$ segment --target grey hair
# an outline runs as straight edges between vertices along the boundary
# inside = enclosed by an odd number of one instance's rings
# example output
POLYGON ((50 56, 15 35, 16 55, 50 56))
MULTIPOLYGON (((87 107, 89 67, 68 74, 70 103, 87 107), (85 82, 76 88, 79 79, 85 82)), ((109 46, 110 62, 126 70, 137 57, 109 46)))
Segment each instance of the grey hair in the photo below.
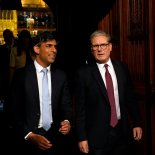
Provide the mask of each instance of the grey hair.
POLYGON ((93 32, 90 36, 90 42, 91 42, 93 38, 99 36, 103 36, 107 37, 107 41, 110 42, 111 42, 111 38, 110 34, 107 33, 102 30, 97 30, 93 32))

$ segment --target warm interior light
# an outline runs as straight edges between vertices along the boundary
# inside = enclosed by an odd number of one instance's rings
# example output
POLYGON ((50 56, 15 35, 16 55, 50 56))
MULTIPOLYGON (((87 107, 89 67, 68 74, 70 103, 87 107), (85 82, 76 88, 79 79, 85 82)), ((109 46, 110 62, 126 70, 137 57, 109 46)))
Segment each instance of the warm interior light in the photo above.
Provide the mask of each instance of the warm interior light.
POLYGON ((5 29, 10 29, 12 32, 13 30, 14 36, 17 36, 17 11, 15 10, 0 10, 0 44, 3 44, 4 43, 3 32, 5 29))
POLYGON ((32 8, 32 6, 36 7, 40 7, 44 8, 47 7, 46 3, 42 0, 21 0, 22 6, 22 7, 26 7, 31 6, 32 8))

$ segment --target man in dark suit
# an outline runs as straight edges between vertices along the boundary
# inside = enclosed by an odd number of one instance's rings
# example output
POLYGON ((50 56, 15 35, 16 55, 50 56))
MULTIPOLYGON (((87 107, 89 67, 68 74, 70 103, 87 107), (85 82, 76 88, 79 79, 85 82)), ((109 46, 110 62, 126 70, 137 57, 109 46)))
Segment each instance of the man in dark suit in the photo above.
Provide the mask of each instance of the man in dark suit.
POLYGON ((33 48, 36 56, 34 61, 25 67, 16 71, 13 78, 11 86, 11 91, 9 100, 10 106, 7 111, 10 112, 11 120, 11 125, 13 129, 14 140, 12 141, 17 141, 18 145, 14 146, 15 151, 21 150, 20 144, 24 144, 21 147, 24 147, 21 154, 38 155, 49 155, 65 154, 64 150, 62 149, 64 144, 64 137, 69 133, 71 126, 70 122, 72 117, 71 101, 69 89, 66 74, 62 71, 54 67, 54 64, 57 52, 57 41, 54 34, 50 32, 46 31, 41 33, 34 38, 33 44, 34 44, 33 48), (45 129, 43 126, 43 100, 42 96, 45 90, 46 89, 50 90, 49 91, 48 103, 50 107, 49 109, 50 115, 49 114, 51 124, 49 129, 45 129), (43 90, 42 85, 43 72, 42 71, 43 67, 47 69, 48 85, 49 86, 43 90))
POLYGON ((75 78, 75 84, 76 82, 75 90, 76 124, 77 135, 79 148, 81 152, 85 153, 89 153, 91 155, 130 155, 131 151, 130 144, 132 138, 138 142, 142 136, 142 132, 140 116, 133 92, 132 87, 130 76, 126 65, 121 62, 112 60, 111 61, 110 54, 112 50, 112 45, 110 35, 105 33, 101 30, 96 30, 90 37, 92 54, 95 61, 90 64, 89 63, 84 67, 78 69, 75 78), (114 108, 111 107, 111 95, 108 94, 108 83, 105 76, 106 72, 105 64, 107 64, 110 74, 112 79, 114 92, 110 92, 114 97, 114 108), (115 114, 111 115, 113 108, 116 115, 114 124, 111 123, 115 114), (130 131, 130 125, 128 121, 128 116, 132 116, 130 117, 133 129, 130 131), (129 134, 132 130, 132 135, 129 134))

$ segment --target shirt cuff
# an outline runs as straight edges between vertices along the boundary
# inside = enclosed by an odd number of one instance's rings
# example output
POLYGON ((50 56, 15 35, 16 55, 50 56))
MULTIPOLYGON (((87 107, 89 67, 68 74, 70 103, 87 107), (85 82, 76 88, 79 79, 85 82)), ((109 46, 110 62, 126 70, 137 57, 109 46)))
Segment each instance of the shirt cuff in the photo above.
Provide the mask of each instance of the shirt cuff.
POLYGON ((28 140, 28 136, 33 132, 29 132, 24 138, 26 140, 28 140))

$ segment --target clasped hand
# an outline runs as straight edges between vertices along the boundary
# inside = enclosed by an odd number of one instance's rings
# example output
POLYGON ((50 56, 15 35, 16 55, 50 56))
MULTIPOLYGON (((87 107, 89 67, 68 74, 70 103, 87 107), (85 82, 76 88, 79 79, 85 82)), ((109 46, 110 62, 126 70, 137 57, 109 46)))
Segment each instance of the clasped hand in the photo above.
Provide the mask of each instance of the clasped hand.
MULTIPOLYGON (((29 140, 35 145, 39 148, 43 150, 45 150, 51 148, 53 145, 48 139, 41 135, 33 133, 31 133, 28 138, 28 140, 29 140)), ((71 128, 70 122, 67 120, 65 120, 61 122, 60 124, 61 128, 60 126, 59 131, 60 132, 64 135, 68 134, 71 128)))
POLYGON ((67 120, 63 120, 65 121, 62 121, 60 125, 62 126, 59 128, 59 132, 60 132, 64 135, 68 134, 71 128, 70 122, 67 120))

